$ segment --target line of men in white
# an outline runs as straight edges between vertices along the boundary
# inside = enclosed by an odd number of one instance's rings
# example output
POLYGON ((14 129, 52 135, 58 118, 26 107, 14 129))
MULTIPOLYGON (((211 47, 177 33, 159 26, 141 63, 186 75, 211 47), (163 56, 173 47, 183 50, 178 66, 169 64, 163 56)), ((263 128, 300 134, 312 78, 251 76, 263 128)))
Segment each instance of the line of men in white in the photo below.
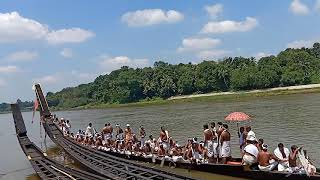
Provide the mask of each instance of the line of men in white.
MULTIPOLYGON (((155 139, 151 134, 148 140, 145 140, 146 136, 146 131, 142 125, 139 129, 139 137, 134 133, 129 124, 127 124, 124 132, 118 123, 116 126, 115 139, 113 129, 110 123, 105 124, 100 133, 96 129, 92 127, 92 123, 89 123, 85 131, 79 130, 75 136, 71 131, 71 125, 69 120, 55 118, 65 135, 73 138, 79 143, 108 151, 112 150, 120 152, 138 155, 142 155, 147 158, 156 156, 163 157, 167 160, 187 162, 217 163, 230 164, 237 163, 232 161, 230 140, 231 136, 228 130, 228 125, 218 121, 218 127, 212 121, 210 129, 207 123, 203 127, 204 141, 198 142, 198 138, 189 138, 187 143, 183 146, 181 146, 169 136, 168 131, 161 126, 159 138, 155 139)), ((272 155, 268 150, 268 145, 263 143, 263 139, 257 140, 255 133, 252 131, 250 126, 240 127, 238 133, 239 138, 240 150, 242 157, 242 164, 247 165, 252 165, 257 164, 259 169, 263 171, 273 171, 276 167, 278 171, 282 171, 294 173, 303 173, 304 169, 297 164, 297 153, 302 149, 294 145, 291 148, 291 152, 280 142, 272 155)), ((316 174, 316 169, 307 157, 308 163, 308 170, 309 174, 316 174)), ((306 157, 306 151, 304 151, 306 157)))

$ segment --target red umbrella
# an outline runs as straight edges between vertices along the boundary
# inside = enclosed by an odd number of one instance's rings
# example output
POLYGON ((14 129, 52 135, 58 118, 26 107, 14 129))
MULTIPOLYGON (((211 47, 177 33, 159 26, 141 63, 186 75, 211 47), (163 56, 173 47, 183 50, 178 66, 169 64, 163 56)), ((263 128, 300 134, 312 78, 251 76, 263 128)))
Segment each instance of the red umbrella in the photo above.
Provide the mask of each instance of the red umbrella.
POLYGON ((226 121, 234 122, 238 122, 247 121, 251 119, 252 118, 248 115, 242 112, 235 112, 231 113, 227 116, 225 118, 226 121))

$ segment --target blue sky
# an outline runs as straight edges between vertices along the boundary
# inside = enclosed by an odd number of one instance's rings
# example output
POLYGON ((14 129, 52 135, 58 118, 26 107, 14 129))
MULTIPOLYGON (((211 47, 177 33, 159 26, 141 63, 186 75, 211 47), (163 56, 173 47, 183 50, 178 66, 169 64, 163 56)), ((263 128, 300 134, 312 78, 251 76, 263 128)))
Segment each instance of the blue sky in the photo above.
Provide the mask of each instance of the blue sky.
POLYGON ((227 56, 253 56, 257 58, 271 54, 275 54, 288 47, 297 48, 304 46, 311 46, 313 42, 320 41, 320 0, 278 0, 260 1, 256 0, 240 1, 187 1, 176 0, 150 1, 144 0, 128 1, 97 1, 93 2, 83 1, 67 1, 63 0, 47 1, 31 0, 27 1, 15 0, 0 0, 0 102, 12 102, 19 98, 23 100, 31 100, 35 98, 31 89, 33 82, 40 82, 44 87, 45 91, 57 91, 65 87, 90 82, 98 75, 108 73, 125 65, 133 67, 151 66, 154 61, 161 60, 171 63, 198 63, 205 59, 220 59, 227 56))

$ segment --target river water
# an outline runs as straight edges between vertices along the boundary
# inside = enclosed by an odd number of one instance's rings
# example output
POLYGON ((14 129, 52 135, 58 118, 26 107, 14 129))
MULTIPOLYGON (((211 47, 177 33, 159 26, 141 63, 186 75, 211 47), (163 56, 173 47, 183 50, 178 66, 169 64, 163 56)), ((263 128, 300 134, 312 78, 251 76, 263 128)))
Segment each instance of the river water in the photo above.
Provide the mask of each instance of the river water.
MULTIPOLYGON (((71 120, 72 126, 72 130, 84 129, 90 121, 96 129, 100 130, 107 121, 114 125, 118 122, 123 128, 128 122, 136 132, 140 125, 144 125, 148 135, 152 134, 158 136, 161 125, 169 130, 169 134, 182 145, 189 137, 195 137, 202 138, 202 126, 206 123, 222 121, 227 114, 234 111, 243 111, 255 117, 250 123, 255 131, 257 138, 263 138, 272 151, 280 141, 289 148, 292 144, 303 145, 307 152, 318 168, 320 165, 320 132, 320 93, 312 94, 299 94, 278 96, 245 98, 222 100, 214 100, 198 99, 187 102, 179 102, 170 104, 141 107, 127 107, 98 110, 64 111, 54 112, 60 117, 64 117, 71 120)), ((0 142, 1 146, 0 165, 0 179, 36 179, 33 169, 27 159, 24 155, 16 139, 12 116, 11 114, 0 114, 0 142)), ((43 149, 49 151, 51 156, 62 162, 72 163, 72 160, 65 156, 63 151, 60 151, 48 138, 45 144, 43 138, 39 137, 45 133, 40 130, 38 114, 36 114, 35 123, 31 124, 32 112, 23 113, 30 139, 43 149)), ((229 123, 232 139, 233 157, 239 157, 238 141, 236 130, 236 124, 229 123)), ((192 172, 188 175, 210 179, 210 175, 203 173, 192 172)), ((180 170, 174 170, 178 172, 187 173, 180 170)), ((222 179, 230 179, 227 176, 222 179)))

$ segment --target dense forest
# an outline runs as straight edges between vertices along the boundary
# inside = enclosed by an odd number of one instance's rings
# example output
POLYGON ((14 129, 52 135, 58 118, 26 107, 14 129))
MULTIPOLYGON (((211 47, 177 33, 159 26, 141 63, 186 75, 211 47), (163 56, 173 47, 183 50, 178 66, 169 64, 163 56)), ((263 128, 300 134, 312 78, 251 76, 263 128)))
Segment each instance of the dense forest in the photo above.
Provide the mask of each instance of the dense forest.
MULTIPOLYGON (((33 106, 34 106, 34 102, 32 101, 24 101, 24 102, 19 99, 18 98, 17 102, 19 105, 21 110, 24 111, 32 110, 33 106)), ((10 104, 6 103, 1 103, 0 106, 0 113, 8 112, 12 111, 11 110, 10 104)))
POLYGON ((200 93, 246 90, 258 89, 316 83, 320 83, 320 43, 315 43, 312 48, 291 49, 289 48, 281 52, 276 56, 272 56, 264 57, 260 59, 240 57, 228 58, 218 61, 206 60, 198 64, 169 64, 162 61, 155 62, 153 67, 149 67, 133 69, 125 66, 108 74, 99 76, 91 83, 79 85, 78 87, 69 87, 55 93, 49 92, 47 95, 49 105, 61 108, 71 108, 85 105, 91 103, 105 103, 109 104, 116 103, 126 103, 150 100, 158 98, 165 99, 173 96, 200 93))

